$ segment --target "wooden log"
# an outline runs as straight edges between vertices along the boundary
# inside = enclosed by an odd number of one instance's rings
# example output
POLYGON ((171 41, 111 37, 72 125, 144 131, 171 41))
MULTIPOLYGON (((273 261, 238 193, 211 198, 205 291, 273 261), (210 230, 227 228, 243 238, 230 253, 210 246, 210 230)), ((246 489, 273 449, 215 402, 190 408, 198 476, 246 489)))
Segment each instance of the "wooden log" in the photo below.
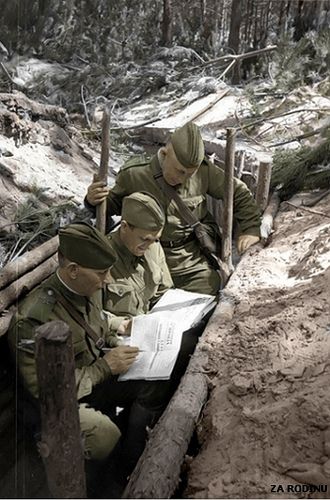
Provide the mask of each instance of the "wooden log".
POLYGON ((261 241, 264 245, 266 243, 271 233, 275 216, 279 208, 280 203, 280 199, 278 193, 274 192, 271 197, 268 205, 264 213, 262 218, 260 231, 261 235, 261 241))
POLYGON ((180 382, 179 386, 159 421, 150 434, 145 449, 138 462, 131 476, 122 498, 171 498, 179 483, 182 463, 202 408, 207 399, 208 387, 208 379, 204 369, 208 365, 209 350, 205 340, 209 332, 214 328, 218 329, 218 325, 230 321, 234 315, 235 299, 231 292, 223 290, 220 300, 201 337, 185 373, 180 382))
POLYGON ((31 269, 35 268, 39 264, 55 253, 59 243, 58 236, 55 236, 41 245, 25 253, 20 257, 15 260, 8 263, 4 268, 0 270, 0 290, 2 290, 5 286, 14 281, 31 269))
POLYGON ((42 104, 30 99, 22 92, 17 91, 13 93, 0 93, 0 102, 4 104, 10 111, 16 112, 17 108, 21 108, 28 111, 33 118, 48 120, 64 125, 68 122, 68 116, 66 111, 64 108, 54 105, 42 104))
POLYGON ((259 166, 258 173, 258 177, 256 193, 256 202, 263 212, 266 209, 269 195, 269 190, 271 178, 272 168, 272 163, 269 161, 261 161, 259 166))
MULTIPOLYGON (((102 126, 102 144, 100 166, 98 177, 98 181, 103 181, 106 186, 107 184, 108 170, 108 166, 110 146, 110 111, 106 108, 103 113, 102 126)), ((106 231, 106 211, 107 203, 105 199, 103 202, 96 206, 96 226, 104 235, 106 231)))
POLYGON ((54 498, 86 498, 86 487, 83 449, 81 437, 75 379, 75 370, 72 337, 67 324, 61 321, 51 321, 39 327, 36 331, 36 361, 42 429, 41 436, 41 442, 37 444, 45 466, 49 490, 54 498))
POLYGON ((0 292, 0 313, 4 311, 7 307, 15 301, 24 293, 29 291, 54 272, 57 266, 57 259, 54 255, 45 261, 37 267, 28 273, 22 276, 17 280, 13 282, 7 287, 0 292))
POLYGON ((230 274, 233 270, 232 257, 232 239, 233 217, 233 205, 234 183, 235 152, 235 136, 236 132, 235 128, 227 128, 226 158, 225 165, 225 178, 224 182, 225 186, 224 207, 223 225, 222 252, 221 258, 228 268, 230 274))

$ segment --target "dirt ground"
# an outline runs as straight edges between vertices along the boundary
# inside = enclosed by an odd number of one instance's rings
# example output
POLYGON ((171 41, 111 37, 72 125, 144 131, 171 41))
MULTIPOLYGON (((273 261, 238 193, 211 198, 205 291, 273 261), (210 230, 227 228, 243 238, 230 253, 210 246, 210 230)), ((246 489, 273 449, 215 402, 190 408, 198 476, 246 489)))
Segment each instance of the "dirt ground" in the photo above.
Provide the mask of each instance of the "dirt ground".
MULTIPOLYGON (((310 462, 322 464, 330 458, 329 445, 325 443, 325 433, 330 427, 330 306, 330 195, 311 209, 325 215, 314 214, 283 202, 277 217, 271 243, 264 249, 253 248, 241 261, 228 285, 228 290, 235 300, 236 306, 233 318, 228 324, 208 329, 206 343, 210 353, 210 360, 206 370, 209 374, 212 390, 198 427, 198 436, 201 446, 199 453, 190 465, 184 498, 321 498, 330 498, 330 493, 316 493, 292 492, 286 486, 299 484, 284 473, 293 463, 310 462)), ((298 196, 293 201, 297 206, 304 198, 298 196)))

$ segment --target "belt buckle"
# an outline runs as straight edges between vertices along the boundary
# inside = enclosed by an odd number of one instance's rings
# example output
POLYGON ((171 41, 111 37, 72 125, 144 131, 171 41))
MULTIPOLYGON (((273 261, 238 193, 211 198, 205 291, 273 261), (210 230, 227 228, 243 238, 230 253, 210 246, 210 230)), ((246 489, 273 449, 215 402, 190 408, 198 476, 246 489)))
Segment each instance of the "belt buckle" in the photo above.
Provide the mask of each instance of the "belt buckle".
POLYGON ((105 345, 105 343, 104 339, 100 337, 95 343, 96 347, 101 350, 105 345))

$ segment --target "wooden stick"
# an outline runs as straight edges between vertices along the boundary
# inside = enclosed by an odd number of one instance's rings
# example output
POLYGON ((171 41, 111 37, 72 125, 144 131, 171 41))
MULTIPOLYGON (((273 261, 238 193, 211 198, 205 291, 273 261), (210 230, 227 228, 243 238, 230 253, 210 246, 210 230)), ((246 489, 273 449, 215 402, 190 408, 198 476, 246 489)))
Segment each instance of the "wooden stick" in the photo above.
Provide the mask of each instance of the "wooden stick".
POLYGON ((258 172, 258 177, 256 193, 256 202, 263 212, 267 205, 269 194, 269 190, 271 178, 272 168, 272 163, 269 161, 260 161, 258 172))
POLYGON ((45 466, 49 489, 53 498, 86 498, 86 486, 83 449, 80 428, 75 379, 75 371, 72 338, 68 325, 62 321, 51 321, 39 327, 36 331, 36 361, 42 429, 41 441, 37 444, 45 466))
POLYGON ((234 181, 235 151, 235 140, 236 128, 227 128, 226 156, 225 161, 225 178, 224 182, 225 186, 224 207, 223 229, 222 248, 222 253, 221 258, 228 267, 228 268, 231 273, 233 269, 232 260, 232 238, 233 216, 233 203, 234 181))
POLYGON ((24 275, 17 280, 13 282, 7 287, 0 291, 0 313, 4 311, 8 306, 14 302, 25 292, 29 291, 54 272, 57 266, 57 258, 54 256, 52 256, 30 272, 24 275))
POLYGON ((4 288, 8 284, 17 279, 31 269, 36 267, 40 263, 56 252, 59 243, 58 236, 56 236, 30 251, 26 252, 20 257, 13 261, 8 263, 4 268, 0 270, 0 290, 4 288))
MULTIPOLYGON (((110 111, 106 108, 103 113, 102 126, 102 144, 101 155, 100 168, 98 178, 99 181, 103 181, 105 185, 107 185, 108 169, 109 156, 110 148, 110 111)), ((96 226, 104 235, 106 230, 106 219, 107 203, 105 199, 101 204, 97 205, 96 210, 96 226)))

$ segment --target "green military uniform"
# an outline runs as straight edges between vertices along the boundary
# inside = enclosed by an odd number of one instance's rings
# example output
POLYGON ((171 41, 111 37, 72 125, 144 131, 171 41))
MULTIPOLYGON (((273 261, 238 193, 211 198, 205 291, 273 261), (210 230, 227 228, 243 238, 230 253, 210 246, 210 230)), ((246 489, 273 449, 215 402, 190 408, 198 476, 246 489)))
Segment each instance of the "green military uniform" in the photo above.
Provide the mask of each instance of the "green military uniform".
POLYGON ((108 235, 110 243, 117 256, 117 260, 111 270, 111 282, 107 283, 105 293, 105 309, 117 315, 135 316, 141 314, 146 314, 166 290, 174 286, 168 268, 163 250, 159 242, 152 243, 146 251, 143 257, 136 257, 125 246, 120 239, 119 230, 108 235))
MULTIPOLYGON (((101 460, 107 457, 116 444, 120 436, 120 431, 116 424, 110 419, 107 413, 117 405, 123 406, 136 400, 146 407, 158 409, 160 400, 156 385, 143 385, 140 381, 118 382, 117 377, 112 375, 109 365, 102 357, 101 351, 97 348, 94 341, 89 337, 79 322, 73 318, 67 310, 57 299, 57 295, 64 297, 74 309, 92 328, 99 338, 103 338, 108 348, 117 344, 115 331, 121 319, 116 319, 110 323, 102 308, 101 293, 97 291, 91 298, 79 295, 67 287, 56 273, 34 290, 23 300, 11 322, 8 334, 9 343, 18 367, 22 382, 30 397, 37 404, 38 391, 34 351, 34 344, 28 341, 34 340, 35 329, 43 323, 53 320, 61 320, 67 323, 72 333, 79 412, 81 429, 83 433, 86 457, 101 460)), ((106 269, 115 262, 115 256, 106 238, 93 228, 83 224, 73 224, 60 231, 60 250, 66 258, 92 269, 106 269)))
MULTIPOLYGON (((153 177, 160 167, 158 159, 155 155, 151 160, 141 157, 134 158, 122 167, 116 179, 116 183, 109 193, 107 206, 109 215, 121 213, 121 206, 123 197, 140 190, 148 192, 157 198, 161 204, 166 214, 166 222, 161 239, 172 278, 176 287, 203 293, 216 294, 220 286, 219 277, 216 271, 210 268, 200 249, 198 242, 194 237, 192 229, 186 225, 179 213, 174 202, 170 202, 158 185, 153 177)), ((206 201, 207 194, 217 199, 222 199, 224 195, 224 171, 212 163, 205 157, 197 172, 184 184, 177 191, 185 203, 202 222, 208 215, 206 201)), ((239 222, 242 233, 259 235, 260 220, 259 210, 253 200, 251 194, 245 184, 236 178, 234 184, 234 210, 235 218, 239 222)))

